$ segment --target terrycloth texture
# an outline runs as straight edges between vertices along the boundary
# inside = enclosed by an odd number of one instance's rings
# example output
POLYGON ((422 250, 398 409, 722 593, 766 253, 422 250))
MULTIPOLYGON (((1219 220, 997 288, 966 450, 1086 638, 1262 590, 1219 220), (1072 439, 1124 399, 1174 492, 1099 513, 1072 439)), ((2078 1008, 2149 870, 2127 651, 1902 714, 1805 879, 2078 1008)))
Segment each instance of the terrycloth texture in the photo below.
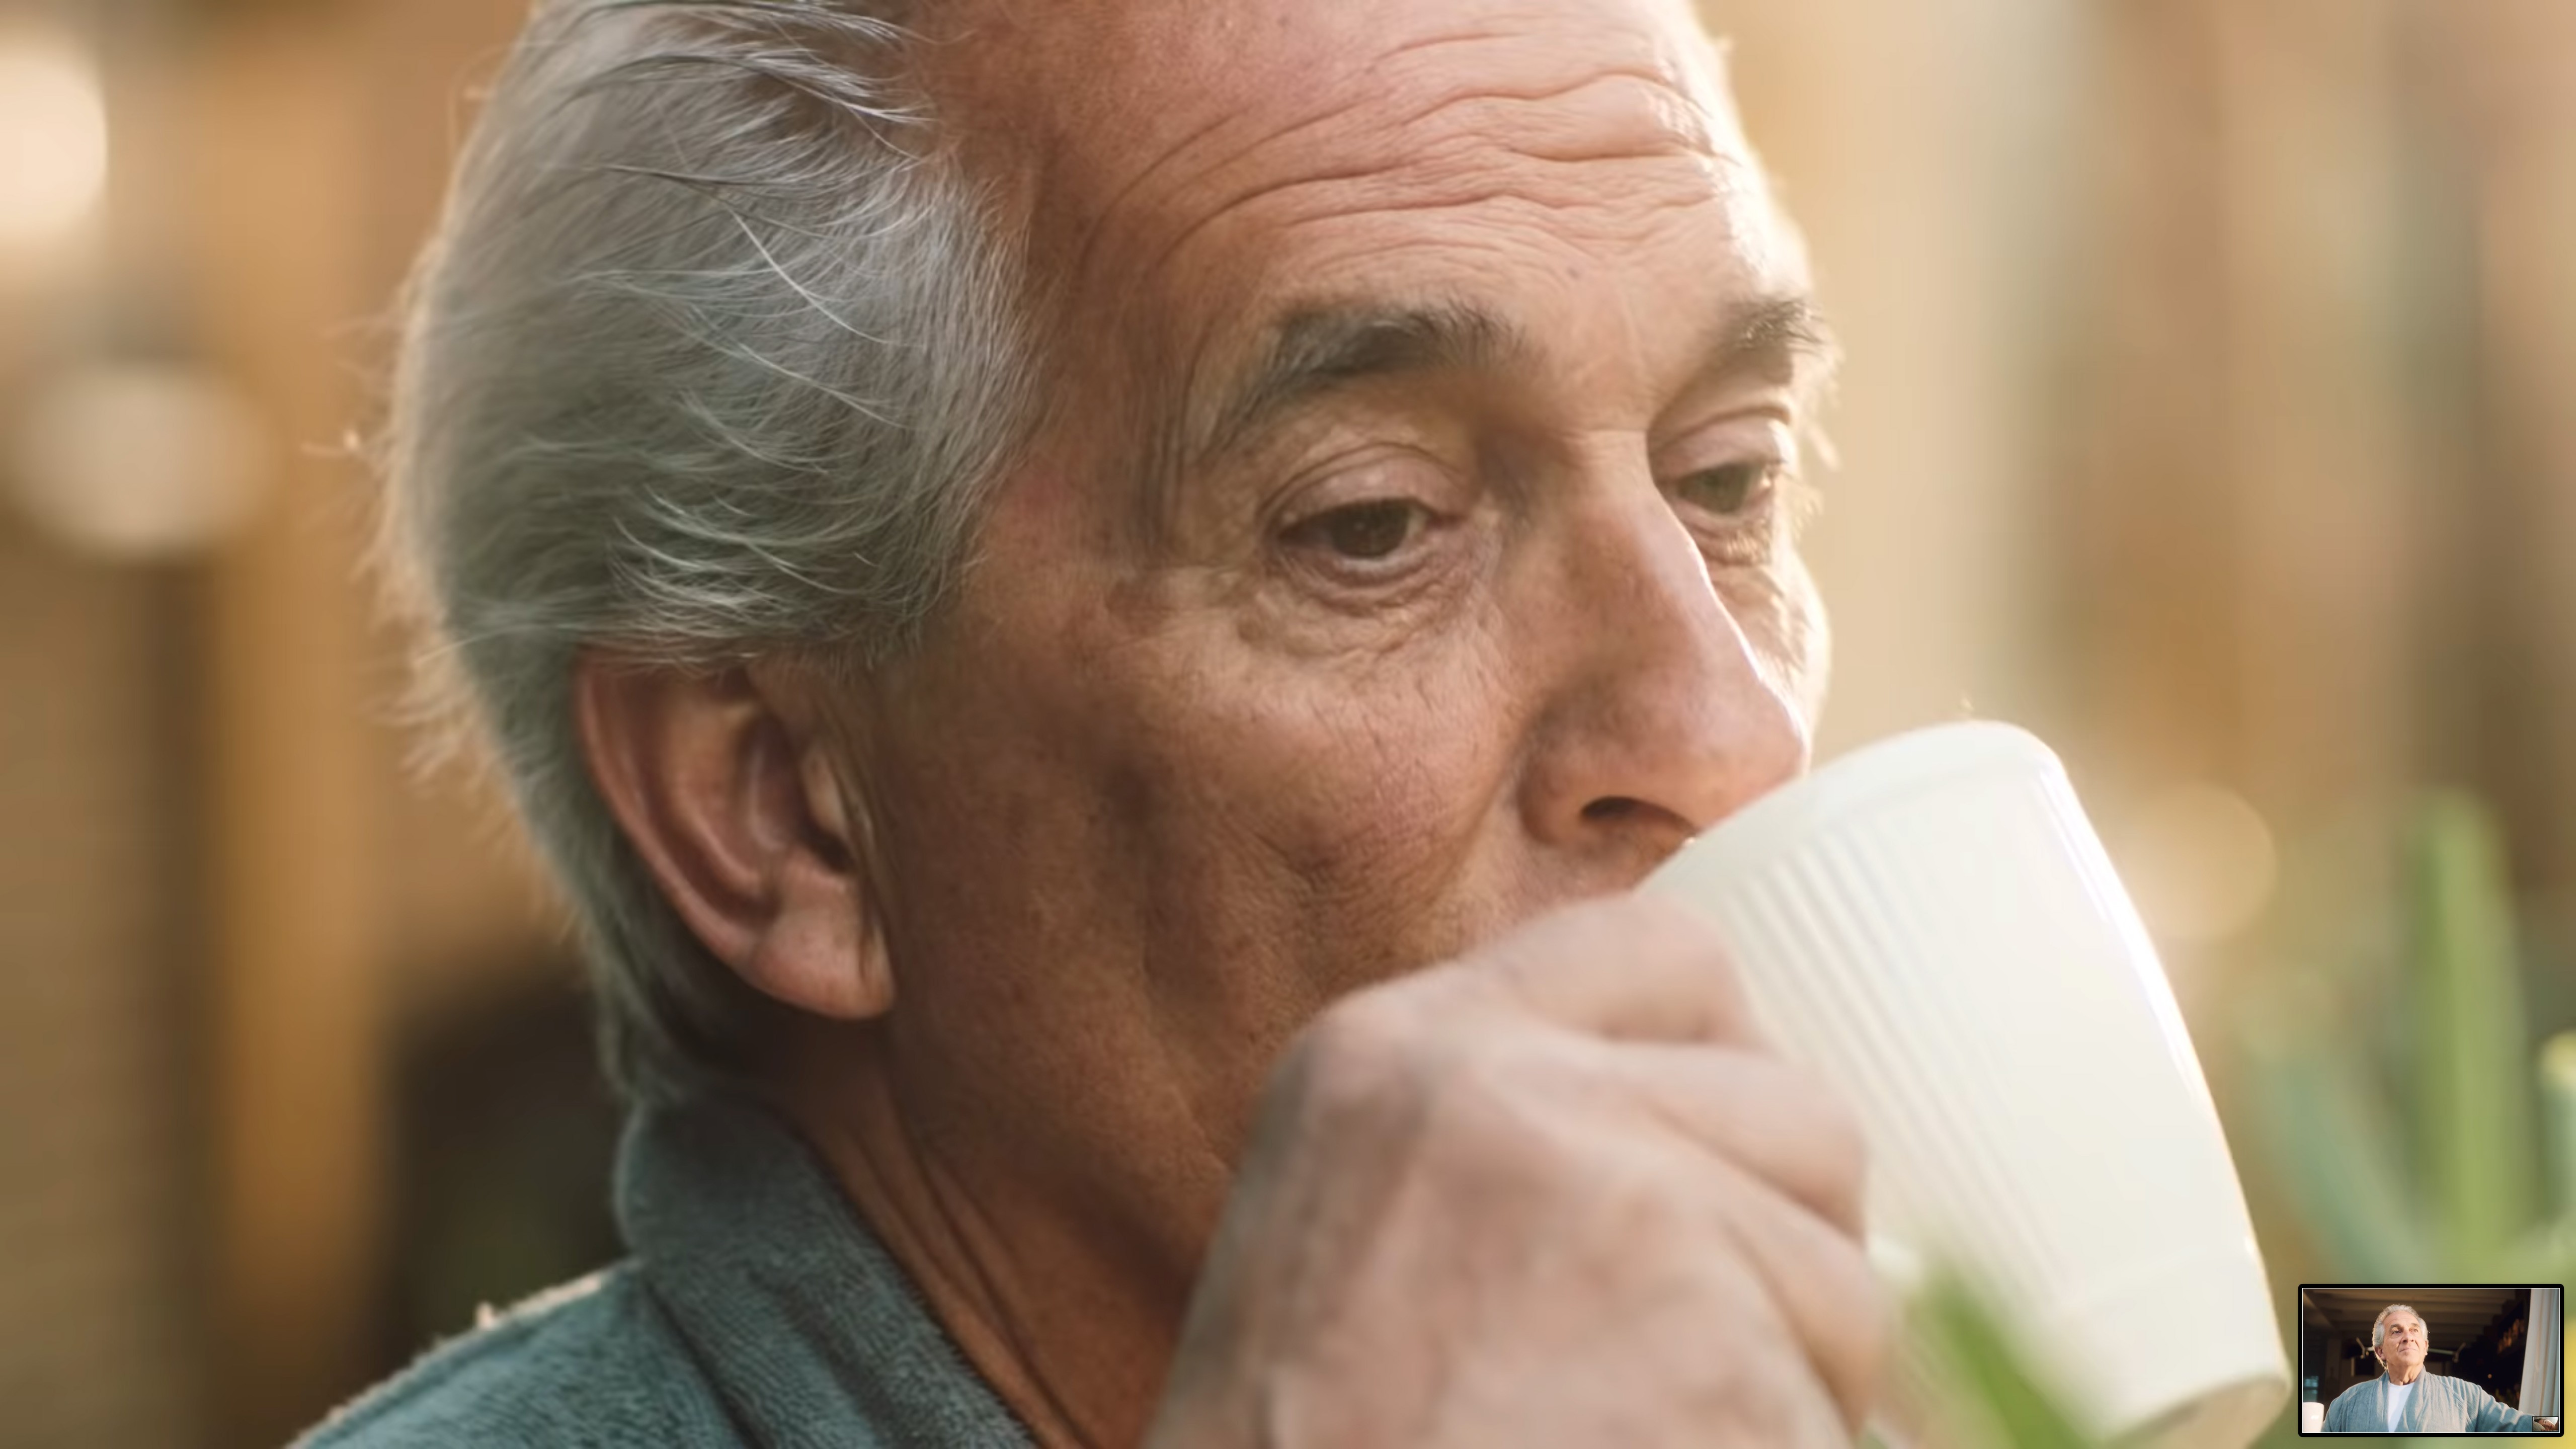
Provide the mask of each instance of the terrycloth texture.
MULTIPOLYGON (((2419 1376, 2406 1400, 2396 1433, 2538 1433, 2531 1417, 2500 1404, 2473 1382, 2426 1372, 2419 1376)), ((2386 1433, 2386 1378, 2384 1374, 2343 1391, 2328 1408, 2324 1428, 2329 1433, 2386 1433)))
POLYGON ((599 1274, 541 1296, 439 1349, 343 1410, 300 1442, 307 1449, 514 1449, 578 1445, 724 1449, 777 1446, 1017 1446, 1031 1441, 929 1317, 904 1276, 791 1129, 766 1110, 735 1100, 639 1114, 629 1123, 620 1155, 615 1204, 631 1258, 599 1274))

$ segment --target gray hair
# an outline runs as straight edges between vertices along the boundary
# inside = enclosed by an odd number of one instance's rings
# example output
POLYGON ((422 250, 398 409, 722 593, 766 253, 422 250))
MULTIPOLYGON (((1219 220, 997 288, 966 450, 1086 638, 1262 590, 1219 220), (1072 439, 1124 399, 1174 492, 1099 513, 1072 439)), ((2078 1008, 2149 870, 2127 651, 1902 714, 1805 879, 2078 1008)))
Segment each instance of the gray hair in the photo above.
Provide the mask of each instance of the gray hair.
POLYGON ((379 553, 398 605, 425 623, 424 680, 482 739, 573 907, 589 950, 608 1072, 629 1095, 658 1101, 743 1070, 758 998, 695 939, 657 891, 590 781, 577 736, 570 685, 577 652, 594 645, 661 667, 714 668, 781 651, 861 670, 911 648, 962 572, 980 509, 1029 415, 1030 342, 1022 329, 1021 257, 950 147, 937 144, 904 0, 543 0, 502 70, 459 164, 443 220, 412 279, 381 460, 388 491, 379 553))
MULTIPOLYGON (((2383 1340, 2385 1329, 2385 1319, 2391 1313, 2398 1311, 2405 1311, 2418 1317, 2419 1323, 2423 1322, 2422 1315, 2410 1306, 2402 1304, 2391 1304, 2381 1310, 2374 1320, 2371 1342, 2371 1348, 2375 1351, 2379 1349, 2383 1340)), ((2426 1336, 2429 1348, 2429 1325, 2426 1336)))

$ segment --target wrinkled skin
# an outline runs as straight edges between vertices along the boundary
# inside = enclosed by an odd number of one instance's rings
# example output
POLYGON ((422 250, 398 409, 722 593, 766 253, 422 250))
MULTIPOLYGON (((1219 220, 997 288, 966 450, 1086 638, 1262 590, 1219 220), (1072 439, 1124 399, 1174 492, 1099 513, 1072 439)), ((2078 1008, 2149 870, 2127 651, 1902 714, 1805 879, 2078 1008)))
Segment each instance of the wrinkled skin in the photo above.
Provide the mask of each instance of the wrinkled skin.
MULTIPOLYGON (((1436 1271, 1279 1236, 1315 1230, 1290 1200, 1365 1216, 1392 1193, 1431 1223, 1489 1212, 1493 1264, 1553 1233, 1611 1247, 1576 1187, 1608 1170, 1634 1210, 1632 1269, 1581 1320, 1629 1320, 1671 1264, 1703 1257, 1704 1282, 1654 1311, 1673 1333, 1725 1303, 1795 1400, 1744 1406, 1782 1443, 1857 1412, 1871 1355, 1865 1323, 1805 1324, 1766 1289, 1786 1268, 1856 1282, 1858 1170, 1837 1111, 1781 1076, 1742 1032, 1657 1033, 1655 1060, 1695 1048, 1678 1080, 1732 1082, 1677 1149, 1670 1105, 1583 1015, 1446 1006, 1417 994, 1372 1016, 1373 986, 1525 969, 1522 928, 1565 905, 1625 891, 1688 836, 1803 769, 1823 665, 1823 618, 1793 549, 1798 427, 1813 368, 1789 325, 1730 355, 1725 344, 1804 295, 1802 255, 1737 134, 1712 51, 1683 6, 1649 1, 1172 0, 979 6, 935 81, 948 122, 1027 230, 1050 361, 1047 420, 998 492, 963 593, 916 656, 855 690, 768 665, 718 683, 587 683, 595 767, 648 862, 715 952, 791 1007, 773 1085, 982 1373, 1051 1442, 1134 1443, 1156 1410, 1202 1263, 1239 1171, 1277 1196, 1238 1207, 1216 1264, 1237 1329, 1267 1313, 1262 1259, 1342 1262, 1398 1304, 1408 1270, 1471 1284, 1470 1253, 1436 1271), (1335 309, 1475 315, 1477 345, 1348 366, 1243 428, 1230 402, 1289 317, 1335 309), (1803 1124, 1831 1168, 1726 1152, 1760 1118, 1803 1124), (751 889, 711 888, 690 831, 738 844, 751 889), (1432 1099, 1468 1107, 1417 1130, 1399 1120, 1432 1099)), ((1633 1014, 1728 989, 1712 947, 1632 902, 1555 941, 1633 1014), (1678 954, 1706 978, 1679 989, 1661 963, 1678 954)), ((1293 1330, 1219 1333, 1192 1347, 1201 1443, 1293 1330)), ((1440 1442, 1511 1443, 1472 1415, 1440 1442)), ((1519 1284, 1525 1314, 1576 1280, 1519 1284)))

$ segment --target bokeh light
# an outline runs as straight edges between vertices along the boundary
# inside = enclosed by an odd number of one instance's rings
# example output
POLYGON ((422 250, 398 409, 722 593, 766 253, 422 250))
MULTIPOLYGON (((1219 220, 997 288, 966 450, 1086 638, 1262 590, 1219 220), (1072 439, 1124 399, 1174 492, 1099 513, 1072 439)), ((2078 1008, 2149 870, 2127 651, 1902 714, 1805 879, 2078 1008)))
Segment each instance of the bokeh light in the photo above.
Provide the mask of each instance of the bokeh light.
POLYGON ((8 475, 26 512, 56 538, 94 556, 133 560, 173 557, 217 544, 250 515, 269 469, 272 450, 267 430, 255 406, 219 376, 199 367, 173 362, 98 363, 52 378, 31 399, 7 453, 8 475))
POLYGON ((108 130, 104 99, 95 66, 81 49, 64 37, 34 30, 0 33, 0 243, 32 243, 55 239, 77 227, 95 207, 107 182, 108 130))
POLYGON ((2157 796, 2124 822, 2113 844, 2117 861, 2151 931, 2166 944, 2197 946, 2226 941, 2253 923, 2271 898, 2277 877, 2277 853, 2271 830, 2253 806, 2236 793, 2209 783, 2178 786, 2157 796))

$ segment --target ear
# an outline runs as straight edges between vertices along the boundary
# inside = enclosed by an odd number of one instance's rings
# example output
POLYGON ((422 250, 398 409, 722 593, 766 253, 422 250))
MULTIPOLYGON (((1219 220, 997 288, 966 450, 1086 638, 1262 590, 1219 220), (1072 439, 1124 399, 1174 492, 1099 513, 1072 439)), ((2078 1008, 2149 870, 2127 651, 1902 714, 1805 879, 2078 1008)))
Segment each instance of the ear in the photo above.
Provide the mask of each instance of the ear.
POLYGON ((863 803, 851 797, 831 743, 779 676, 746 668, 694 671, 646 665, 587 650, 576 661, 573 683, 577 724, 591 776, 640 859, 678 915, 709 951, 760 992, 815 1016, 854 1021, 880 1016, 893 1006, 894 987, 881 906, 872 889, 863 803))

